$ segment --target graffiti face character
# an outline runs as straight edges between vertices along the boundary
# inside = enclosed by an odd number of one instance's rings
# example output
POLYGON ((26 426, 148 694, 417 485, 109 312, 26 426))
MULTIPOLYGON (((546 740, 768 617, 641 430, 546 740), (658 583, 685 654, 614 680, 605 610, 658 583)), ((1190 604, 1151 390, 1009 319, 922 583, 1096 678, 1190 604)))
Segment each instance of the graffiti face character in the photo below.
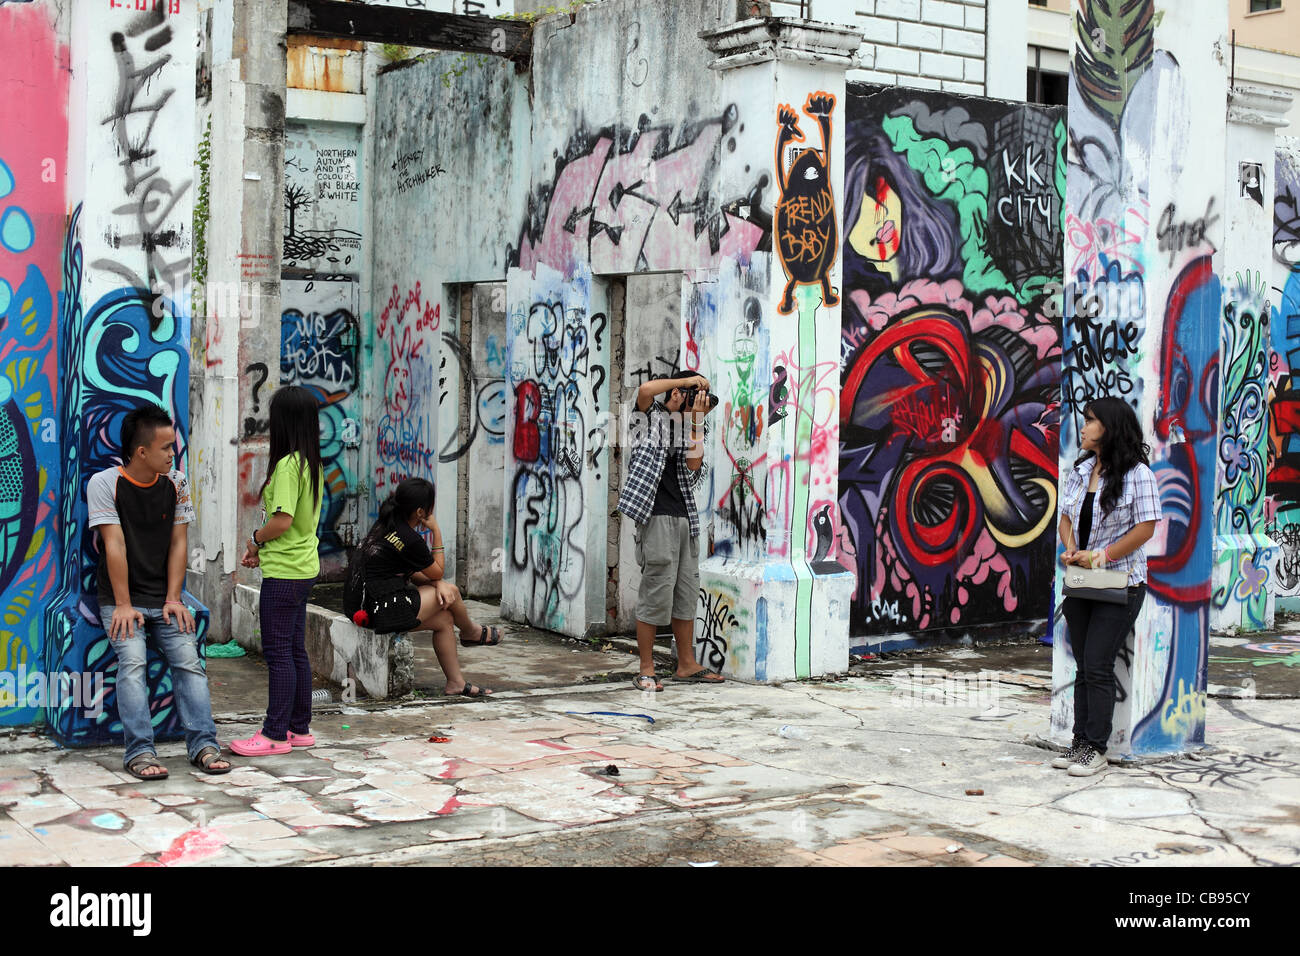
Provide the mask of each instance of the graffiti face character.
POLYGON ((793 292, 797 284, 821 284, 823 303, 831 307, 839 302, 829 283, 829 272, 835 260, 839 237, 828 161, 831 139, 831 116, 835 103, 835 97, 825 92, 810 93, 802 111, 818 121, 822 138, 822 149, 805 148, 798 151, 787 172, 783 157, 788 144, 805 139, 798 125, 798 116, 792 107, 783 104, 778 111, 780 127, 776 148, 776 166, 781 194, 775 217, 775 232, 779 254, 788 280, 778 311, 785 315, 794 311, 793 292))
POLYGON ((874 189, 869 193, 864 190, 856 221, 848 234, 848 241, 856 252, 896 278, 897 261, 902 237, 903 215, 902 201, 898 194, 884 177, 877 175, 874 182, 874 189))

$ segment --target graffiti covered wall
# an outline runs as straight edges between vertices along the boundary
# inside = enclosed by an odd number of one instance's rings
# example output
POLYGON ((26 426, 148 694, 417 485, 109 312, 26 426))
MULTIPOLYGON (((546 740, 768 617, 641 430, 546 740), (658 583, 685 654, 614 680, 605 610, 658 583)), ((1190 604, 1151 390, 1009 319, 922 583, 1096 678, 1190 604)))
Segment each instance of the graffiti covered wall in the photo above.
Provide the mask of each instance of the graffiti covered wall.
POLYGON ((361 175, 361 128, 343 123, 286 123, 285 140, 285 232, 282 268, 287 271, 302 269, 315 273, 356 275, 360 270, 362 239, 361 223, 363 179, 361 175))
MULTIPOLYGON (((95 536, 86 524, 85 485, 91 475, 120 461, 118 443, 122 418, 142 401, 163 405, 177 423, 177 468, 186 469, 189 413, 189 280, 193 199, 194 46, 195 5, 170 0, 140 10, 124 5, 72 5, 72 35, 85 43, 73 49, 73 70, 78 79, 70 94, 69 129, 79 132, 70 145, 68 194, 76 200, 63 248, 60 316, 60 427, 63 438, 63 467, 59 497, 60 547, 68 557, 46 612, 46 669, 50 674, 103 675, 103 708, 96 714, 75 706, 50 706, 46 718, 61 741, 78 746, 121 740, 115 702, 116 660, 98 620, 94 575, 99 558, 95 536)), ((178 734, 179 722, 165 661, 151 653, 147 669, 155 731, 164 739, 178 734)), ((202 649, 208 616, 200 609, 198 643, 202 649)))
POLYGON ((1220 258, 1223 300, 1221 313, 1218 452, 1215 486, 1213 563, 1210 628, 1215 631, 1254 631, 1273 628, 1279 547, 1266 533, 1270 367, 1270 265, 1273 255, 1275 131, 1284 121, 1292 96, 1272 89, 1239 84, 1230 91, 1227 118, 1223 196, 1224 241, 1220 258))
MULTIPOLYGON (((1118 752, 1149 753, 1176 751, 1203 741, 1218 429, 1219 337, 1223 304, 1215 254, 1223 245, 1224 152, 1206 145, 1224 143, 1227 110, 1207 106, 1226 103, 1226 66, 1214 53, 1226 34, 1226 12, 1209 6, 1135 1, 1113 16, 1109 4, 1087 0, 1074 12, 1075 38, 1070 93, 1063 396, 1060 468, 1074 467, 1084 405, 1098 395, 1120 396, 1133 406, 1152 452, 1151 465, 1159 484, 1164 517, 1147 547, 1149 591, 1132 638, 1120 654, 1112 747, 1118 752)), ((1055 629, 1053 734, 1069 737, 1075 667, 1063 621, 1055 629)))
MULTIPOLYGON (((485 336, 462 345, 459 310, 462 286, 505 279, 507 248, 517 239, 517 208, 524 206, 526 145, 530 141, 526 84, 509 63, 490 60, 466 70, 458 54, 444 54, 381 73, 375 85, 372 224, 373 314, 361 321, 361 393, 366 396, 362 429, 360 531, 364 533, 383 499, 406 477, 422 477, 436 483, 438 519, 447 551, 448 577, 455 579, 457 547, 463 546, 479 587, 478 562, 487 553, 486 576, 501 563, 501 511, 471 510, 466 529, 470 542, 457 541, 457 512, 470 505, 458 496, 462 476, 475 474, 480 458, 504 450, 506 346, 504 288, 495 296, 496 318, 503 328, 494 335, 485 317, 485 336), (474 386, 473 409, 462 431, 458 415, 462 389, 474 386), (486 366, 470 351, 479 345, 496 351, 486 366), (428 109, 411 113, 412 102, 428 104, 428 109)), ((506 483, 497 464, 494 479, 500 492, 506 483)), ((477 492, 472 481, 466 489, 472 499, 477 492)))
POLYGON ((586 635, 591 597, 599 596, 602 610, 605 559, 603 523, 596 520, 601 511, 587 502, 604 502, 608 495, 609 470, 603 447, 603 422, 608 416, 610 389, 606 378, 608 339, 599 333, 607 317, 607 295, 587 272, 565 276, 542 264, 532 276, 512 269, 506 288, 509 301, 506 434, 511 438, 508 446, 502 609, 506 616, 557 631, 586 635), (601 585, 597 596, 592 579, 601 585))
POLYGON ((53 595, 59 576, 57 528, 61 428, 57 419, 58 375, 58 313, 62 275, 61 258, 66 220, 67 113, 70 79, 65 20, 60 31, 57 5, 49 1, 0 7, 0 36, 4 37, 5 55, 0 62, 0 126, 4 131, 0 148, 0 674, 0 724, 27 724, 39 719, 42 703, 28 692, 28 678, 44 671, 44 608, 53 595))
MULTIPOLYGON (((319 536, 322 580, 340 578, 346 566, 345 548, 357 543, 358 508, 357 491, 360 439, 360 410, 357 392, 360 331, 356 317, 359 295, 356 282, 348 277, 283 280, 278 384, 303 386, 314 393, 320 405, 321 445, 324 478, 319 536)), ((269 405, 269 391, 262 394, 254 413, 269 405)), ((260 375, 266 368, 249 367, 248 374, 260 375)))
POLYGON ((1271 289, 1268 297, 1271 304, 1268 351, 1268 385, 1267 492, 1266 515, 1268 536, 1277 544, 1279 552, 1273 583, 1274 594, 1293 608, 1300 604, 1300 523, 1300 141, 1280 137, 1275 156, 1271 289))
POLYGON ((1046 618, 1049 612, 1055 529, 1062 323, 1048 283, 1059 283, 1064 207, 1065 111, 960 96, 851 85, 848 106, 843 240, 845 301, 842 314, 839 502, 843 525, 826 528, 843 563, 858 573, 850 623, 857 642, 863 637, 1046 618))
MULTIPOLYGON (((619 568, 619 595, 606 607, 608 529, 602 513, 611 476, 608 443, 620 439, 635 384, 671 373, 668 362, 717 380, 718 368, 709 348, 718 323, 714 273, 770 247, 772 187, 765 106, 747 108, 720 93, 699 33, 715 24, 706 10, 633 2, 580 8, 572 30, 553 20, 540 23, 534 62, 535 102, 530 196, 511 252, 509 396, 506 473, 535 486, 550 453, 565 461, 573 450, 542 434, 545 427, 564 440, 570 426, 587 467, 555 472, 553 485, 579 484, 594 519, 567 529, 558 552, 537 548, 535 561, 518 534, 544 545, 537 532, 559 510, 558 502, 538 503, 518 531, 507 515, 508 546, 502 606, 537 623, 572 634, 631 625, 626 576, 619 568), (535 375, 537 334, 553 326, 586 339, 588 371, 568 384, 535 375), (610 333, 607 296, 599 281, 591 282, 591 301, 572 300, 591 275, 629 275, 621 382, 609 383, 610 333), (558 563, 577 588, 579 559, 583 592, 559 602, 544 599, 558 563), (624 36, 625 44, 592 43, 592 37, 624 36), (564 322, 543 318, 556 305, 565 311, 564 322), (578 541, 590 546, 578 558, 578 541), (565 384, 557 403, 556 385, 565 384)), ((702 520, 701 557, 709 555, 714 458, 710 436, 706 464, 693 491, 702 520)), ((625 552, 632 547, 631 533, 620 533, 617 543, 625 552)), ((720 417, 712 417, 708 434, 715 434, 720 417)), ((566 342, 552 340, 562 354, 566 342)))

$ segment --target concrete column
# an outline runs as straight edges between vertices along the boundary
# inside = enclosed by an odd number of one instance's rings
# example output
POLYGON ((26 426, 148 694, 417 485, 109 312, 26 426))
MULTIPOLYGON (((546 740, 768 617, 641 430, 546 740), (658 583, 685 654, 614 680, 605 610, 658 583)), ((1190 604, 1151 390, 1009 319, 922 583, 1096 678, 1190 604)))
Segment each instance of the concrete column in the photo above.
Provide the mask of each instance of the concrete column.
POLYGON ((506 462, 504 525, 505 552, 501 605, 503 617, 574 636, 585 637, 606 633, 605 589, 607 538, 602 512, 609 493, 609 457, 603 434, 611 417, 607 357, 609 352, 607 284, 578 262, 569 275, 540 262, 533 273, 514 268, 508 272, 506 462))
MULTIPOLYGON (((475 530, 501 528, 503 507, 504 433, 507 398, 505 382, 506 350, 506 283, 484 283, 474 286, 472 301, 472 342, 468 356, 461 357, 472 371, 469 399, 470 432, 463 440, 467 448, 469 512, 475 530)), ((478 599, 501 594, 501 572, 504 556, 498 536, 491 533, 467 533, 466 547, 467 567, 463 569, 468 593, 478 599)))
POLYGON ((984 56, 985 64, 985 94, 991 97, 1019 101, 1025 101, 1028 60, 1028 21, 1025 3, 1020 0, 987 0, 984 56))
POLYGON ((213 213, 208 228, 209 259, 203 395, 204 468, 197 478, 203 489, 201 524, 203 560, 190 579, 213 610, 214 632, 223 639, 228 635, 248 644, 255 621, 233 620, 235 584, 260 582, 260 573, 239 567, 248 535, 260 522, 261 505, 257 490, 266 474, 268 404, 279 381, 281 321, 280 280, 284 230, 284 148, 287 3, 283 0, 224 0, 213 7, 213 96, 209 204, 213 213))
POLYGON ((0 123, 7 132, 0 148, 0 340, 5 358, 0 370, 0 533, 0 608, 6 608, 5 639, 0 642, 0 725, 26 725, 41 720, 44 699, 33 689, 45 669, 44 652, 50 644, 43 616, 60 583, 60 562, 70 559, 70 572, 80 573, 80 540, 63 552, 59 525, 70 504, 61 498, 62 439, 57 402, 62 398, 58 355, 63 318, 59 310, 64 260, 69 182, 67 178, 69 73, 68 14, 53 0, 0 6, 0 36, 4 37, 5 56, 0 60, 0 123))
POLYGON ((1293 137, 1277 136, 1274 157, 1274 213, 1271 273, 1270 357, 1269 364, 1270 444, 1266 507, 1269 537, 1279 545, 1279 557, 1269 584, 1278 610, 1300 611, 1300 443, 1295 436, 1297 391, 1296 377, 1300 370, 1300 323, 1293 323, 1291 316, 1300 314, 1300 245, 1295 238, 1296 203, 1300 190, 1300 142, 1293 137))
MULTIPOLYGON (((64 568, 58 592, 50 599, 47 614, 47 670, 106 683, 99 710, 51 700, 45 714, 53 732, 65 744, 85 746, 118 741, 115 691, 107 672, 116 662, 97 616, 95 573, 99 559, 94 533, 86 525, 85 488, 90 475, 120 463, 120 428, 126 414, 145 400, 165 407, 177 422, 178 468, 185 470, 189 461, 190 243, 195 186, 193 133, 196 17, 194 4, 171 0, 154 4, 72 3, 67 193, 72 212, 64 259, 64 300, 60 331, 62 477, 58 494, 64 568)), ((162 740, 180 732, 166 667, 150 664, 155 730, 162 740)))
MULTIPOLYGON (((844 75, 862 38, 855 29, 799 20, 748 20, 705 35, 722 78, 722 101, 738 103, 740 114, 763 126, 748 142, 760 145, 747 162, 768 172, 773 197, 772 254, 756 253, 745 263, 725 262, 713 283, 696 284, 697 313, 717 316, 713 335, 697 337, 713 352, 698 365, 718 369, 714 389, 724 402, 711 423, 713 486, 719 497, 711 521, 713 553, 701 566, 701 606, 695 634, 699 659, 743 680, 776 681, 844 671, 848 665, 848 619, 853 576, 830 557, 839 523, 837 499, 838 469, 841 198, 844 147, 844 75)), ((722 182, 722 193, 732 193, 741 183, 722 182)), ((754 211, 736 209, 742 219, 754 211)))
POLYGON ((1220 414, 1218 443, 1211 629, 1217 631, 1253 631, 1273 628, 1276 591, 1275 569, 1281 551, 1266 532, 1266 475, 1268 464, 1269 320, 1269 287, 1275 183, 1272 174, 1275 130, 1286 124, 1292 96, 1288 91, 1237 86, 1229 94, 1224 195, 1225 241, 1220 253, 1223 282, 1219 396, 1220 414))
MULTIPOLYGON (((1222 302, 1217 251, 1224 248, 1223 146, 1226 130, 1227 65, 1226 8, 1216 0, 1134 3, 1112 18, 1107 6, 1087 0, 1075 12, 1069 115, 1071 151, 1067 175, 1066 274, 1060 470, 1064 476, 1075 464, 1084 405, 1095 396, 1119 396, 1133 404, 1152 452, 1151 466, 1160 484, 1164 517, 1147 549, 1149 591, 1139 619, 1115 666, 1118 682, 1110 753, 1174 753, 1203 743, 1219 408, 1211 384, 1217 368, 1222 302)), ((1073 722, 1073 690, 1076 668, 1063 620, 1055 627, 1053 736, 1068 741, 1073 722)))

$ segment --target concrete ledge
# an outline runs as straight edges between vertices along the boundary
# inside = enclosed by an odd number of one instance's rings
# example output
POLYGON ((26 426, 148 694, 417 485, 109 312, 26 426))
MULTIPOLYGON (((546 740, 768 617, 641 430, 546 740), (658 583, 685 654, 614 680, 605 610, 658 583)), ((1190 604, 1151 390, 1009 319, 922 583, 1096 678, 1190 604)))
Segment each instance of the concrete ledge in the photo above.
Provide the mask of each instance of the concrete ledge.
MULTIPOLYGON (((350 677, 356 681, 356 695, 379 699, 402 697, 411 691, 414 679, 414 649, 404 635, 379 635, 367 628, 360 627, 340 614, 316 605, 308 604, 305 643, 313 674, 345 688, 350 677)), ((241 585, 236 588, 232 631, 237 642, 247 649, 262 652, 258 612, 259 590, 247 585, 241 585)))

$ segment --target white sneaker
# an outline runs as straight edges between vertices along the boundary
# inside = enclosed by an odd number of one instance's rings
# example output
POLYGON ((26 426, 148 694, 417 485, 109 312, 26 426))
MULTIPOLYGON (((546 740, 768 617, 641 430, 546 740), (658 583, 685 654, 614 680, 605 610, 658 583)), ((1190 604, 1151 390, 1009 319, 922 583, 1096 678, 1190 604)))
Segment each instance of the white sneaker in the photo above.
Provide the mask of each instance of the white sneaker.
POLYGON ((1068 771, 1069 775, 1079 777, 1093 775, 1108 767, 1105 755, 1098 752, 1089 744, 1085 744, 1075 763, 1069 766, 1068 771))
POLYGON ((1054 758, 1051 762, 1051 766, 1056 769, 1066 769, 1078 760, 1085 743, 1081 738, 1075 738, 1068 749, 1054 758))

